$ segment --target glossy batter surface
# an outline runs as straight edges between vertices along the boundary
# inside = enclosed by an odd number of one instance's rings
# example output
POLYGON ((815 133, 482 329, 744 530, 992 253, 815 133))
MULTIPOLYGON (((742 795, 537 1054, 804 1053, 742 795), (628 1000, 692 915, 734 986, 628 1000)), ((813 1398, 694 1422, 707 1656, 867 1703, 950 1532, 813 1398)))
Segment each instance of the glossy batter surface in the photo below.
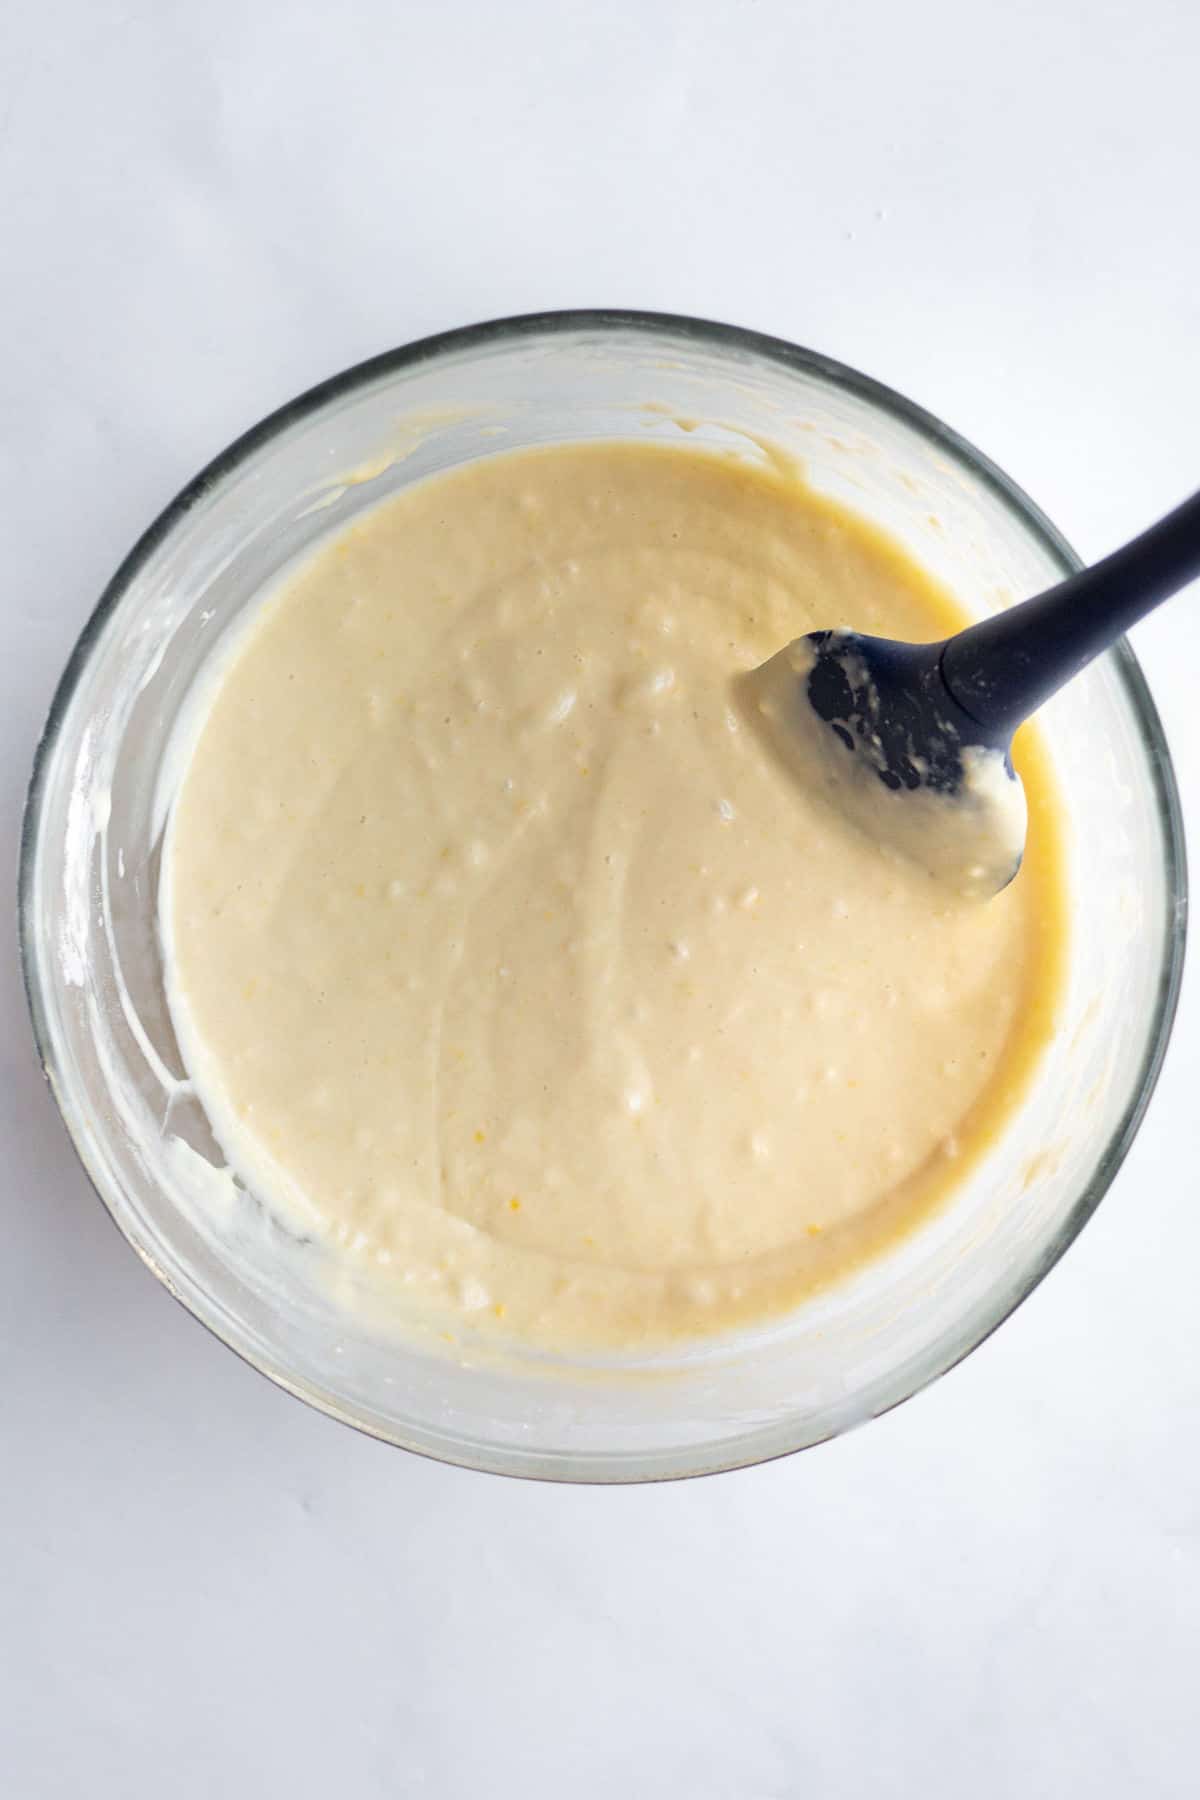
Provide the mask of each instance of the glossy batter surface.
POLYGON ((163 920, 173 1012, 185 1058, 231 1163, 338 1255, 372 1267, 394 1292, 397 1317, 463 1318, 533 1341, 618 1345, 711 1331, 788 1306, 912 1224, 959 1178, 1020 1092, 1049 1030, 1063 932, 1052 796, 1033 740, 1020 757, 1032 812, 1026 864, 1014 886, 986 905, 952 896, 919 868, 879 851, 795 781, 735 705, 733 679, 811 628, 837 623, 885 636, 937 636, 956 622, 943 595, 874 531, 780 475, 688 449, 574 446, 499 456, 407 490, 322 549, 265 602, 216 682, 171 816, 163 920))

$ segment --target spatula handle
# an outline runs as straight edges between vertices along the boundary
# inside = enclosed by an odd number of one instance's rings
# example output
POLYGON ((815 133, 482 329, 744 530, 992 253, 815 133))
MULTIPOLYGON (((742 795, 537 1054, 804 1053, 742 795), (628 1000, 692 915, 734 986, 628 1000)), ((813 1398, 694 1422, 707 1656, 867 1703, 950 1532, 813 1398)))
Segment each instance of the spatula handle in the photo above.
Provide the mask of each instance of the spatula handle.
POLYGON ((1200 574, 1200 497, 1198 493, 1127 545, 1050 590, 964 630, 946 643, 940 670, 951 695, 992 740, 1007 740, 1023 719, 1138 620, 1200 574))

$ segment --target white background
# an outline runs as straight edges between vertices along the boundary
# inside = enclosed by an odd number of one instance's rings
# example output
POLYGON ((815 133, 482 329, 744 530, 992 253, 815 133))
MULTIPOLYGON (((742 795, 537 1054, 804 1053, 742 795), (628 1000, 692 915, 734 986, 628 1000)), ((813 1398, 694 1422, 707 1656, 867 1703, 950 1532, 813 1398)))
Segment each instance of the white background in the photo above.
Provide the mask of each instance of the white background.
MULTIPOLYGON (((625 1491, 559 1490, 442 1469, 356 1436, 280 1394, 199 1329, 136 1262, 85 1185, 37 1072, 11 949, 0 960, 0 1784, 5 1800, 433 1795, 714 1800, 1194 1796, 1200 1755, 1200 993, 1194 965, 1167 1069, 1147 1123, 1109 1198, 1065 1261, 1000 1333, 936 1388, 851 1438, 768 1468, 679 1486, 625 1491)), ((101 586, 135 536, 193 471, 263 412, 341 366, 430 330, 519 310, 621 303, 724 317, 820 347, 894 384, 960 427, 1026 486, 1086 555, 1098 555, 1200 484, 1199 12, 1192 0, 756 0, 320 0, 10 0, 0 10, 0 835, 11 866, 29 755, 57 673, 101 586)), ((1200 842, 1200 589, 1136 633, 1177 759, 1194 841, 1200 842)))

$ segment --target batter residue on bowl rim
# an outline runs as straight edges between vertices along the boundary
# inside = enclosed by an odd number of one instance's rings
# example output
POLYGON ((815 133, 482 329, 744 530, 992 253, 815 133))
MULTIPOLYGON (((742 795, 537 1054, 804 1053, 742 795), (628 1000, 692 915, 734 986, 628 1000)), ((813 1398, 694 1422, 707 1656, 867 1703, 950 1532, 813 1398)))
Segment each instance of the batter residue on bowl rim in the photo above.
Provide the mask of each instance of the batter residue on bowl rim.
POLYGON ((391 1291, 398 1320, 470 1321, 524 1342, 581 1346, 655 1343, 773 1316, 884 1247, 947 1197, 1016 1105, 1052 1028, 1064 948, 1061 855, 1052 782, 1036 734, 1026 728, 1016 755, 1031 804, 1028 849, 1018 881, 988 904, 956 898, 918 868, 879 850, 793 781, 733 702, 733 679, 818 625, 910 638, 941 636, 962 621, 949 598, 884 536, 782 473, 691 448, 600 443, 500 454, 410 487, 321 548, 265 600, 214 679, 168 825, 162 919, 171 1008, 184 1058, 229 1161, 264 1198, 391 1291))

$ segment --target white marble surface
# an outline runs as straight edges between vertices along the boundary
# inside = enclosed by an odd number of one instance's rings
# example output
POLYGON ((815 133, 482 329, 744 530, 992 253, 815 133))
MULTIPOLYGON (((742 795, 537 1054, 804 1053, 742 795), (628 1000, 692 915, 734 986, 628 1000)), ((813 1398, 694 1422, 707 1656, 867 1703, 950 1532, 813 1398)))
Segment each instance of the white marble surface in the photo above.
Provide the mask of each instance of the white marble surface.
MULTIPOLYGON (((1167 1071, 1141 1137, 1098 1217, 1040 1291, 985 1347, 930 1392, 850 1439, 760 1471, 658 1490, 558 1491, 441 1469, 355 1436, 284 1397, 211 1340, 136 1263, 85 1186, 36 1071, 12 952, 0 960, 0 1791, 14 1800, 210 1800, 210 1796, 660 1796, 720 1800, 1181 1796, 1196 1793, 1200 1632, 1200 996, 1193 966, 1167 1071)), ((30 749, 58 670, 101 585, 134 536, 186 478, 247 423, 325 373, 412 336, 489 314, 617 302, 726 317, 816 345, 892 382, 958 425, 1026 485, 1085 553, 1098 554, 1200 482, 1196 87, 1200 14, 1183 0, 912 0, 904 6, 777 0, 390 0, 49 0, 0 10, 0 838, 10 867, 30 749)), ((1137 632, 1200 843, 1200 590, 1137 632)))

